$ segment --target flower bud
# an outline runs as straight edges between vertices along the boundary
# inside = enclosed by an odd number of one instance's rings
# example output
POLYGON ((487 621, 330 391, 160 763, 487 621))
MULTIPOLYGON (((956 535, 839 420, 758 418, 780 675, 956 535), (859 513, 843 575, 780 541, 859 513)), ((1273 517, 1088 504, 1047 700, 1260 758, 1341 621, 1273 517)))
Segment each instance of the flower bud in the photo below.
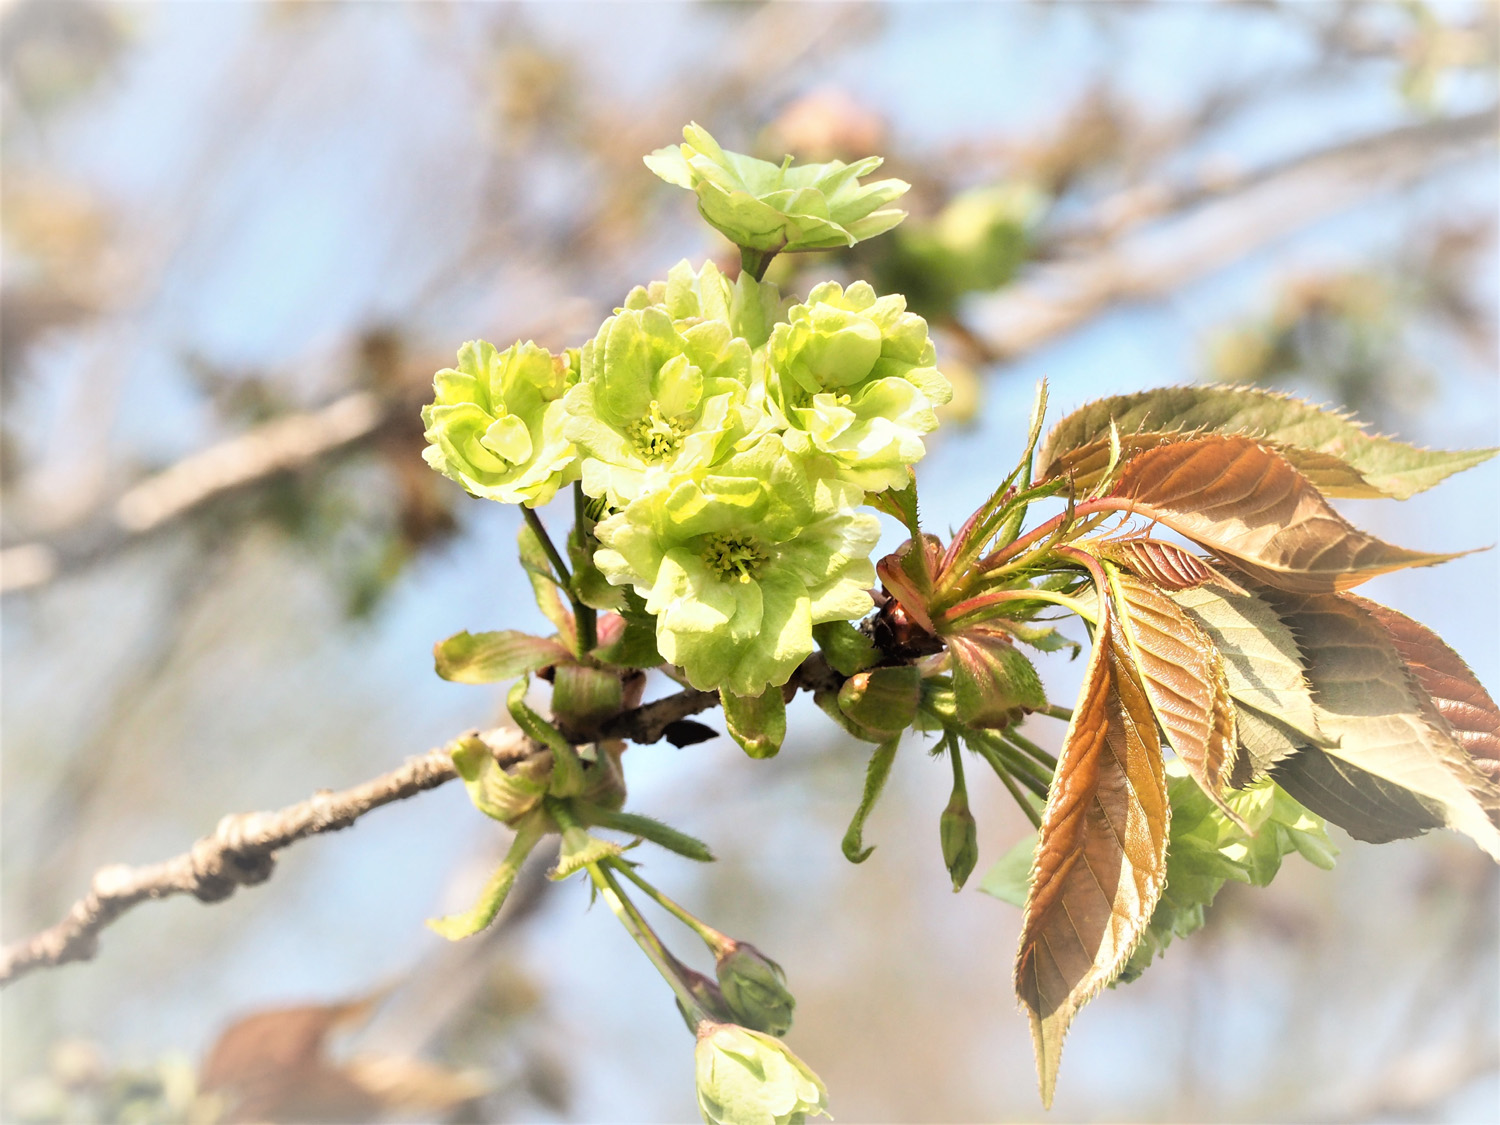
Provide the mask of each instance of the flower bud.
POLYGON ((704 1020, 698 1027, 695 1055, 698 1104, 706 1125, 798 1125, 809 1115, 827 1115, 827 1090, 817 1076, 778 1039, 732 1024, 704 1020))
MULTIPOLYGON (((674 967, 708 1020, 733 1023, 734 1017, 719 987, 712 979, 678 962, 674 967)), ((690 1031, 696 1033, 701 1016, 688 1011, 679 998, 677 1005, 690 1031)))
POLYGON ((921 695, 921 675, 917 666, 906 666, 878 668, 851 676, 841 687, 838 697, 839 708, 851 721, 883 739, 906 729, 915 719, 921 695))
POLYGON ((779 965, 762 954, 752 944, 730 940, 718 953, 716 971, 721 991, 733 1014, 747 1028, 777 1036, 784 1035, 791 1026, 795 999, 786 987, 784 973, 779 965))
POLYGON ((940 817, 940 834, 943 858, 952 880, 954 892, 961 890, 976 864, 978 856, 977 824, 968 806, 965 792, 955 789, 952 798, 940 817))

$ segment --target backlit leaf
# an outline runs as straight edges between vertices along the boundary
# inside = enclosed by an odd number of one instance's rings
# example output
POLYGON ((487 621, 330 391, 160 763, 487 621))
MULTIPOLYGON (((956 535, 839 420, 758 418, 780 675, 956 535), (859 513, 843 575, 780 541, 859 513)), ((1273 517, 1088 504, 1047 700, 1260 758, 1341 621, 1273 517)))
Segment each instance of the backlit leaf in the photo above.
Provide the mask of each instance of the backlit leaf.
POLYGON ((1270 390, 1230 387, 1178 387, 1101 399, 1062 419, 1049 434, 1038 457, 1042 479, 1074 467, 1081 484, 1089 472, 1101 470, 1108 457, 1107 442, 1111 420, 1117 425, 1128 447, 1134 434, 1242 434, 1276 447, 1326 495, 1339 497, 1404 499, 1433 486, 1452 474, 1481 463, 1495 454, 1495 449, 1449 452, 1424 450, 1400 441, 1370 434, 1350 417, 1270 390))
POLYGON ((1206 632, 1222 656, 1231 697, 1242 706, 1240 724, 1242 741, 1246 736, 1243 706, 1263 716, 1274 716, 1276 723, 1294 733, 1300 743, 1319 745, 1326 741, 1318 728, 1310 689, 1304 674, 1303 660, 1295 637, 1270 604, 1256 594, 1234 595, 1206 586, 1171 594, 1172 598, 1206 632))
POLYGON ((1245 437, 1207 437, 1157 447, 1136 456, 1125 467, 1111 496, 1141 515, 1155 519, 1232 561, 1242 570, 1274 587, 1300 593, 1328 593, 1353 587, 1374 576, 1405 567, 1435 564, 1457 556, 1412 551, 1387 544, 1353 527, 1331 508, 1314 487, 1279 454, 1245 437))
POLYGON ((1248 705, 1237 704, 1237 734, 1240 750, 1230 784, 1239 789, 1249 782, 1264 775, 1276 763, 1308 747, 1309 743, 1290 727, 1248 705))
POLYGON ((1153 912, 1165 878, 1169 809, 1155 718, 1133 668, 1123 635, 1106 610, 1096 636, 1081 696, 1068 729, 1040 829, 1015 976, 1018 997, 1030 1012, 1043 1102, 1051 1105, 1063 1038, 1077 1009, 1117 975, 1131 954, 1153 912))
POLYGON ((1243 589, 1199 556, 1174 543, 1150 538, 1126 538, 1098 541, 1093 547, 1101 557, 1117 562, 1163 589, 1173 591, 1189 589, 1210 583, 1236 594, 1244 594, 1243 589))
POLYGON ((1448 724, 1460 745, 1492 779, 1500 780, 1500 709, 1460 656, 1427 627, 1396 611, 1350 594, 1347 599, 1369 612, 1385 630, 1415 679, 1431 698, 1437 711, 1448 724))
POLYGON ((450 681, 473 684, 483 684, 517 677, 569 658, 569 653, 554 639, 536 637, 513 629, 475 634, 460 632, 434 645, 435 667, 438 675, 450 681))
POLYGON ((1288 793, 1359 840, 1378 844, 1416 836, 1444 824, 1441 808, 1406 789, 1314 747, 1303 747, 1294 755, 1278 762, 1272 769, 1272 776, 1288 793))
POLYGON ((1171 747, 1210 799, 1228 814, 1229 808, 1221 795, 1233 767, 1236 746, 1234 709, 1222 660, 1212 642, 1169 596, 1150 582, 1128 573, 1117 573, 1113 578, 1121 624, 1147 697, 1171 747))
POLYGON ((1464 751, 1445 727, 1433 723, 1424 713, 1425 698, 1384 627, 1371 612, 1352 599, 1335 596, 1297 596, 1266 591, 1265 596, 1297 636, 1313 691, 1319 728, 1335 741, 1324 748, 1328 755, 1411 792, 1445 825, 1470 836, 1490 855, 1500 861, 1500 833, 1488 813, 1500 805, 1500 790, 1464 751))

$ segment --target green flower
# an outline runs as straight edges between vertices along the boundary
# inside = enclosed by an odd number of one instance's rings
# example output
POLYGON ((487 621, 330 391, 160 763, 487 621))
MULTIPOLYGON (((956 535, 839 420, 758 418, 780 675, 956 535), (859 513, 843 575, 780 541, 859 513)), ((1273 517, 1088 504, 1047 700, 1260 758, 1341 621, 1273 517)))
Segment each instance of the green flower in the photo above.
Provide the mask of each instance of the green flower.
MULTIPOLYGON (((765 409, 750 402, 753 363, 750 343, 734 335, 726 319, 676 319, 660 306, 648 304, 638 308, 623 308, 607 320, 581 353, 582 379, 565 397, 566 435, 580 450, 583 491, 620 509, 647 490, 648 483, 714 463, 765 409)), ((695 293, 695 302, 713 304, 695 293)), ((723 295, 710 284, 712 298, 723 295)))
POLYGON ((735 1025, 704 1020, 698 1027, 695 1057, 698 1103, 706 1125, 802 1125, 810 1114, 827 1116, 827 1090, 817 1076, 777 1038, 735 1025))
POLYGON ((435 401, 421 410, 428 443, 423 456, 434 468, 463 485, 472 495, 534 507, 549 501, 560 486, 578 478, 576 450, 564 434, 563 395, 577 379, 576 369, 563 357, 556 357, 531 342, 517 343, 502 353, 486 341, 471 341, 459 348, 457 369, 439 370, 434 379, 435 401))
POLYGON ((863 500, 861 489, 837 479, 811 477, 802 459, 789 456, 778 435, 771 434, 719 465, 673 478, 669 486, 649 493, 595 527, 601 545, 594 561, 612 584, 631 584, 646 600, 646 609, 657 616, 657 647, 665 660, 682 668, 691 684, 705 690, 724 688, 740 696, 758 696, 769 686, 780 686, 813 650, 812 625, 860 617, 872 607, 868 591, 875 577, 868 557, 880 534, 876 517, 853 510, 863 500))
POLYGON ((935 366, 935 351, 923 319, 907 312, 901 295, 880 297, 862 280, 845 289, 831 281, 815 287, 804 304, 792 307, 785 323, 776 325, 768 346, 773 375, 771 393, 788 424, 787 445, 798 453, 814 448, 838 462, 840 475, 870 491, 906 487, 908 467, 925 455, 923 437, 939 425, 932 407, 949 402, 953 390, 935 366))
POLYGON ((757 281, 747 272, 742 271, 731 283, 711 260, 695 272, 688 260, 682 260, 670 270, 666 281, 653 281, 647 286, 638 286, 627 295, 623 308, 631 311, 653 307, 661 308, 682 328, 702 320, 719 320, 727 322, 733 336, 746 340, 752 348, 759 348, 769 339, 773 325, 784 315, 783 301, 774 283, 757 281))
POLYGON ((905 194, 910 185, 898 179, 886 179, 862 186, 857 179, 879 168, 882 159, 871 156, 848 166, 842 162, 793 165, 789 155, 781 166, 722 149, 709 133, 694 123, 684 129, 685 144, 664 147, 644 158, 649 169, 668 182, 695 191, 702 217, 737 245, 759 252, 791 252, 850 246, 893 228, 907 213, 883 206, 905 194))

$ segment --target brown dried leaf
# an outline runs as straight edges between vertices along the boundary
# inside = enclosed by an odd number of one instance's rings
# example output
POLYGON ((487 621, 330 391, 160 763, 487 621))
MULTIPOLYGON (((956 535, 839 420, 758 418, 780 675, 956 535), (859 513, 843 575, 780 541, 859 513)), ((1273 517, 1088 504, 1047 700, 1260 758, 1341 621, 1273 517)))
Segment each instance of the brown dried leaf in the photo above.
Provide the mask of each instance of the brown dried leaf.
POLYGON ((224 1031, 211 1050, 202 1070, 200 1084, 204 1091, 224 1094, 230 1102, 228 1122, 371 1120, 380 1114, 380 1101, 356 1081, 336 1068, 326 1056, 326 1040, 335 1030, 365 1021, 373 1009, 374 1001, 364 1000, 351 1003, 280 1008, 258 1012, 238 1020, 224 1031))
POLYGON ((1164 885, 1169 807, 1155 719, 1130 659, 1126 641, 1101 598, 1102 615, 1079 703, 1071 720, 1043 819, 1033 866, 1015 975, 1017 995, 1030 1014, 1043 1102, 1051 1104, 1063 1038, 1076 1011, 1120 972, 1146 927, 1164 885))
POLYGON ((1222 658, 1207 635, 1159 587, 1134 575, 1121 573, 1114 578, 1121 624, 1150 705, 1172 748, 1207 795, 1233 820, 1240 820, 1221 795, 1233 769, 1236 744, 1235 714, 1222 658))
POLYGON ((268 1009, 240 1019, 223 1032, 211 1050, 200 1075, 202 1090, 222 1094, 229 1103, 226 1122, 339 1122, 380 1120, 390 1111, 413 1111, 428 1115, 447 1112, 488 1092, 489 1086, 478 1073, 457 1071, 422 1060, 389 1056, 357 1058, 341 1064, 330 1056, 327 1042, 334 1033, 365 1022, 381 998, 377 996, 348 1003, 268 1009))
POLYGON ((1153 518, 1226 558, 1247 573, 1272 586, 1297 593, 1327 593, 1347 589, 1381 573, 1412 566, 1431 565, 1457 556, 1412 551, 1387 544, 1358 530, 1343 519, 1284 457, 1249 438, 1211 436, 1163 445, 1140 454, 1127 464, 1111 496, 1128 503, 1135 512, 1153 518))
POLYGON ((1150 538, 1126 538, 1099 541, 1094 548, 1100 556, 1119 563, 1165 590, 1180 591, 1211 583, 1236 594, 1245 594, 1245 590, 1197 555, 1172 542, 1150 538))
POLYGON ((1328 755, 1415 794, 1423 807, 1446 826, 1469 835, 1492 857, 1500 861, 1500 833, 1490 815, 1500 804, 1500 789, 1461 747, 1436 712, 1379 619, 1355 599, 1332 595, 1301 596, 1265 591, 1265 595, 1298 639, 1317 711, 1318 727, 1335 741, 1324 748, 1328 755))

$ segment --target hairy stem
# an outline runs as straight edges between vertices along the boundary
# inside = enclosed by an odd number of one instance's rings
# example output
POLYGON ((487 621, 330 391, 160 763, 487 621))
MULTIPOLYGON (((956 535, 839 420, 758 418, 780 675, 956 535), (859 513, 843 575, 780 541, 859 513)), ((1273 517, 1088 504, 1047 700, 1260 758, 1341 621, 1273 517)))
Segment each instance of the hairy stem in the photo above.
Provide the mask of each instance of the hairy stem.
POLYGON ((708 1017, 677 970, 680 963, 667 949, 615 880, 612 873, 601 864, 587 864, 587 871, 596 890, 671 988, 693 1024, 698 1024, 708 1017))
POLYGON ((630 864, 617 860, 610 862, 612 868, 632 881, 661 907, 693 931, 716 956, 731 946, 731 940, 724 934, 703 922, 640 876, 630 864))

